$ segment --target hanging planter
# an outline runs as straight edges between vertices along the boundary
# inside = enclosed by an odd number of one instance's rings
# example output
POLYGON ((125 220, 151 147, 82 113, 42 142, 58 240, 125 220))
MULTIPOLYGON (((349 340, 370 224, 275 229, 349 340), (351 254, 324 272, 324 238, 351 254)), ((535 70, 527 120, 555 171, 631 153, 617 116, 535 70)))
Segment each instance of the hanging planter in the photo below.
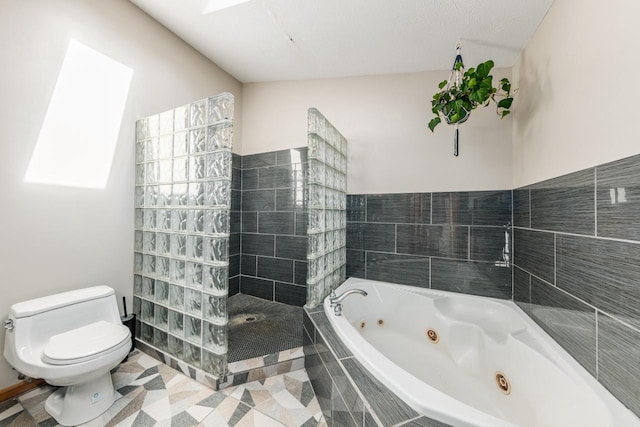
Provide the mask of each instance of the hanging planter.
POLYGON ((429 123, 429 129, 433 132, 437 125, 444 120, 447 124, 455 125, 454 156, 458 156, 458 125, 465 122, 469 118, 471 111, 482 105, 487 106, 493 101, 496 105, 497 114, 502 118, 509 114, 513 99, 511 88, 511 84, 507 78, 501 79, 497 87, 493 87, 493 77, 490 73, 494 65, 493 61, 489 60, 480 64, 476 67, 465 70, 461 55, 461 43, 456 46, 456 57, 448 80, 442 81, 439 85, 440 91, 433 95, 432 106, 432 112, 436 115, 429 123))

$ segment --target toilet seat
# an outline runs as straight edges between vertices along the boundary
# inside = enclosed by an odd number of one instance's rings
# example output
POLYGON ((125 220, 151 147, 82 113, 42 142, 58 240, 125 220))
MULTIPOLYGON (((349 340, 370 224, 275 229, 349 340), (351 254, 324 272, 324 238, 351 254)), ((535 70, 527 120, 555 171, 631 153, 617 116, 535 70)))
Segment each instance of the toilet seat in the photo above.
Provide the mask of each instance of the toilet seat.
POLYGON ((55 365, 67 365, 81 363, 93 359, 111 351, 126 342, 129 346, 128 340, 130 336, 129 329, 123 325, 103 321, 99 321, 94 323, 50 337, 47 343, 44 347, 41 358, 43 362, 55 365))

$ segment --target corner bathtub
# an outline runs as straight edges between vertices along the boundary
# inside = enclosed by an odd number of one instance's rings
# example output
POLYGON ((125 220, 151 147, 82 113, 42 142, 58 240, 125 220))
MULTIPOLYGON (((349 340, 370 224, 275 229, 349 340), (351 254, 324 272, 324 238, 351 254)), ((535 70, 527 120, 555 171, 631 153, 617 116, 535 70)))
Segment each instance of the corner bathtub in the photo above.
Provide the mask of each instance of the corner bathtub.
POLYGON ((353 288, 365 290, 369 296, 351 295, 343 301, 342 316, 335 316, 327 298, 324 302, 324 309, 335 331, 355 356, 375 377, 416 410, 426 416, 456 427, 507 427, 520 426, 597 427, 640 426, 640 420, 620 403, 513 302, 460 294, 350 278, 337 289, 338 294, 353 288))

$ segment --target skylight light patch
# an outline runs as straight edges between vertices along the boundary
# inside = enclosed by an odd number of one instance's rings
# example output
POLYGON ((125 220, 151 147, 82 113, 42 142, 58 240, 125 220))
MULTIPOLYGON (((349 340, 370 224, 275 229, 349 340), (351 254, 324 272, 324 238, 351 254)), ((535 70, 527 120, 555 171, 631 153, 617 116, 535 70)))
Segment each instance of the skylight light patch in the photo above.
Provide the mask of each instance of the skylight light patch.
POLYGON ((31 159, 24 178, 25 182, 89 188, 104 188, 108 179, 130 85, 133 70, 73 39, 71 39, 68 49, 31 159))
POLYGON ((202 13, 205 14, 213 13, 218 11, 238 5, 249 1, 251 0, 210 0, 206 2, 202 13))

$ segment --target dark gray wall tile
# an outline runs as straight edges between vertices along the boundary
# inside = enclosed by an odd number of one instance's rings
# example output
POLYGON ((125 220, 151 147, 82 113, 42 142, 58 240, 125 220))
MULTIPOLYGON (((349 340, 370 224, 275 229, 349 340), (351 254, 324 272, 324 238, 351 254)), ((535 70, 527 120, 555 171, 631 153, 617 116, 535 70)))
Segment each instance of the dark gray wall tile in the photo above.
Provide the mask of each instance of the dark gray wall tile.
POLYGON ((294 235, 294 222, 295 214, 292 212, 258 212, 258 233, 265 234, 275 234, 294 235))
POLYGON ((258 277, 270 279, 278 281, 292 283, 293 281, 293 265, 294 261, 289 259, 272 258, 264 257, 258 257, 257 262, 257 275, 258 277))
POLYGON ((290 188, 292 187, 302 179, 301 166, 298 164, 298 172, 294 172, 292 165, 284 165, 271 167, 261 168, 258 169, 258 188, 264 189, 273 188, 290 188))
POLYGON ((347 257, 346 266, 346 277, 354 277, 365 278, 365 251, 347 249, 346 253, 347 257))
POLYGON ((366 222, 366 195, 347 195, 346 213, 347 221, 350 222, 366 222))
POLYGON ((240 254, 238 254, 229 257, 229 277, 233 277, 239 275, 240 273, 240 254))
POLYGON ((518 229, 514 229, 514 263, 519 267, 551 283, 555 283, 554 276, 554 261, 555 251, 554 234, 545 232, 534 231, 518 229))
POLYGON ((455 292, 506 299, 512 299, 511 269, 506 267, 497 267, 490 263, 432 258, 431 261, 431 288, 455 292))
POLYGON ((242 176, 242 190, 253 190, 258 189, 258 169, 243 169, 241 174, 242 176))
POLYGON ((294 163, 302 163, 307 162, 307 155, 308 149, 305 145, 304 147, 300 147, 291 149, 276 151, 276 165, 284 165, 294 163))
POLYGON ((425 287, 429 287, 429 258, 409 255, 400 255, 368 251, 366 254, 366 279, 385 281, 394 283, 425 287))
POLYGON ((241 254, 241 274, 251 276, 256 276, 257 268, 257 258, 255 255, 241 254))
POLYGON ((531 186, 531 228, 593 235, 595 228, 594 181, 594 169, 588 169, 535 184, 531 186))
POLYGON ((234 167, 233 169, 232 167, 232 189, 239 190, 243 189, 242 188, 242 170, 234 167))
POLYGON ((256 278, 245 276, 240 276, 240 289, 242 293, 264 299, 272 301, 274 294, 274 283, 272 280, 268 280, 256 278))
POLYGON ((513 190, 513 225, 518 227, 529 228, 531 227, 530 216, 530 191, 528 187, 513 190))
POLYGON ((229 292, 228 297, 238 294, 240 291, 240 276, 236 276, 229 279, 229 292))
POLYGON ((305 196, 307 190, 306 189, 302 192, 292 189, 276 189, 276 211, 288 211, 303 212, 307 210, 305 196))
POLYGON ((295 234, 301 236, 307 236, 308 222, 308 212, 295 212, 295 234))
POLYGON ((258 234, 242 233, 242 250, 243 254, 248 254, 268 256, 274 256, 274 243, 275 237, 272 235, 264 235, 258 234))
POLYGON ((352 249, 376 250, 378 251, 395 252, 395 224, 389 224, 353 223, 347 223, 347 248, 352 249))
POLYGON ((342 361, 344 366, 354 381, 356 385, 367 399, 372 409, 378 416, 384 426, 390 426, 418 417, 419 414, 398 397, 390 391, 379 381, 370 374, 356 359, 350 358, 342 361))
POLYGON ((240 190, 232 190, 231 192, 230 209, 232 211, 240 211, 241 209, 241 201, 242 199, 240 190))
POLYGON ((242 169, 242 156, 239 155, 235 153, 232 153, 232 166, 233 168, 242 169))
POLYGON ((640 245, 631 243, 575 236, 557 235, 557 285, 581 299, 615 316, 623 316, 640 327, 640 245))
POLYGON ((304 311, 303 309, 303 324, 304 328, 307 332, 313 343, 314 342, 315 344, 315 327, 312 320, 311 320, 309 312, 305 309, 304 311))
POLYGON ((422 223, 426 224, 430 223, 431 207, 431 197, 430 193, 403 193, 399 194, 388 194, 366 195, 366 218, 367 222, 406 223, 422 223))
POLYGON ((531 304, 519 303, 520 307, 531 317, 589 372, 595 376, 596 370, 596 315, 594 309, 552 286, 532 276, 531 281, 531 304))
POLYGON ((328 426, 332 426, 331 419, 331 407, 332 405, 331 398, 333 386, 331 378, 318 354, 316 353, 305 357, 305 367, 316 396, 323 415, 328 426))
POLYGON ((240 253, 240 233, 231 233, 229 237, 229 255, 235 255, 240 253))
POLYGON ((233 233, 240 233, 241 231, 241 224, 242 216, 241 211, 231 211, 230 214, 230 232, 233 233))
POLYGON ((250 191, 243 191, 242 196, 242 211, 271 211, 275 210, 275 190, 252 190, 250 191))
POLYGON ((397 243, 396 252, 417 255, 445 257, 463 259, 468 259, 468 247, 469 228, 465 227, 442 225, 413 225, 397 224, 397 243))
POLYGON ((470 254, 469 258, 472 260, 494 262, 503 260, 503 251, 507 238, 509 239, 508 248, 510 252, 508 255, 511 262, 512 236, 512 230, 504 227, 470 227, 470 254), (505 233, 508 233, 506 237, 505 233))
POLYGON ((304 261, 294 261, 294 283, 299 285, 306 286, 307 284, 307 279, 308 263, 304 261))
POLYGON ((242 212, 241 217, 242 215, 242 233, 257 233, 258 229, 257 228, 257 212, 242 212))
POLYGON ((306 261, 307 251, 307 236, 276 236, 276 257, 282 258, 286 258, 295 260, 306 261))
POLYGON ((283 303, 302 307, 306 302, 307 287, 305 287, 287 283, 275 282, 275 301, 283 303))
POLYGON ((615 396, 638 416, 640 416, 640 345, 640 333, 624 325, 612 318, 598 311, 598 379, 615 396))
POLYGON ((515 266, 513 268, 513 300, 517 303, 521 302, 527 304, 531 302, 531 278, 530 274, 523 270, 515 266))
POLYGON ((242 156, 242 165, 243 169, 255 168, 269 166, 276 166, 276 152, 268 152, 264 153, 242 156))
POLYGON ((511 221, 511 190, 503 191, 471 192, 437 193, 432 193, 432 224, 486 225, 502 226, 511 221))
POLYGON ((596 168, 597 184, 597 232, 599 236, 636 240, 640 240, 640 197, 640 156, 635 156, 607 164, 596 168))
POLYGON ((346 404, 342 398, 334 382, 332 394, 332 420, 333 426, 350 427, 360 427, 362 424, 362 421, 358 425, 352 415, 348 409, 346 404))

